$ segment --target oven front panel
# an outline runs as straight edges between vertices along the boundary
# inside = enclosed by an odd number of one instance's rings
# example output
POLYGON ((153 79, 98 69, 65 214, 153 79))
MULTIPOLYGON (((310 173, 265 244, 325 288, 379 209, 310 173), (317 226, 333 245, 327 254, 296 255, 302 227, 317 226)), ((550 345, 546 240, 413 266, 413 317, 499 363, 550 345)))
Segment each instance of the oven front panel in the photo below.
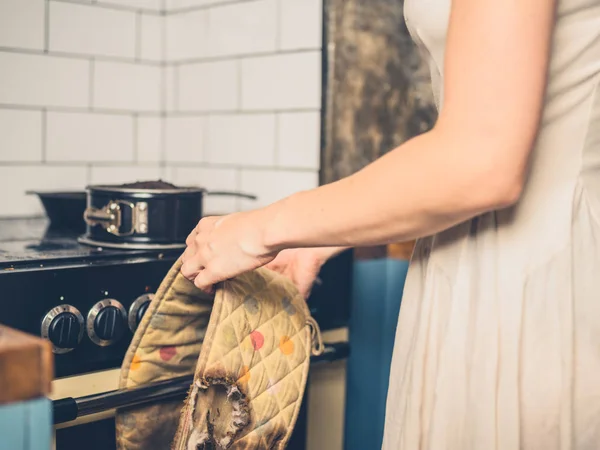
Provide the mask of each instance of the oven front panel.
POLYGON ((12 327, 40 337, 44 323, 48 332, 67 346, 71 346, 79 330, 82 339, 68 352, 55 354, 55 376, 61 377, 116 367, 120 365, 133 333, 129 327, 128 316, 131 306, 135 299, 145 294, 154 292, 176 258, 166 258, 161 260, 137 261, 133 260, 126 264, 101 265, 17 272, 0 274, 0 322, 12 327), (96 322, 103 327, 101 337, 108 337, 109 331, 119 330, 115 342, 93 342, 88 331, 88 317, 91 311, 99 311, 97 304, 108 299, 116 300, 126 314, 114 314, 117 309, 111 308, 110 313, 96 322), (68 314, 69 319, 58 323, 48 319, 49 312, 55 316, 68 314), (73 319, 75 312, 79 312, 83 324, 73 319))
MULTIPOLYGON (((44 268, 0 273, 0 322, 9 326, 38 336, 51 337, 63 347, 55 348, 55 375, 60 377, 119 367, 133 335, 133 330, 143 311, 132 307, 136 299, 154 292, 176 259, 175 255, 161 258, 132 258, 124 262, 87 265, 82 264, 57 268, 44 268), (115 338, 106 340, 112 331, 115 338), (81 340, 76 343, 78 331, 81 340)), ((348 250, 325 264, 319 276, 321 283, 315 286, 307 302, 312 314, 323 330, 346 326, 349 318, 353 254, 348 250)))

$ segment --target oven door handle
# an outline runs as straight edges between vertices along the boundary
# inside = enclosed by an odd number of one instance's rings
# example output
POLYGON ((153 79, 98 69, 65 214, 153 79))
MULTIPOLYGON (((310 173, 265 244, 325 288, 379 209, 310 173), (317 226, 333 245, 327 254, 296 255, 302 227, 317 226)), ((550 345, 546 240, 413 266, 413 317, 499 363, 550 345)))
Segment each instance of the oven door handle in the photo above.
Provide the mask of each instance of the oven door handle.
MULTIPOLYGON (((121 389, 77 398, 69 397, 53 401, 53 420, 54 424, 69 422, 80 417, 103 412, 118 408, 126 408, 168 400, 184 399, 193 381, 193 375, 174 378, 129 389, 121 389)), ((323 362, 331 362, 348 358, 349 352, 349 344, 344 342, 326 344, 322 354, 311 357, 311 364, 323 362)))

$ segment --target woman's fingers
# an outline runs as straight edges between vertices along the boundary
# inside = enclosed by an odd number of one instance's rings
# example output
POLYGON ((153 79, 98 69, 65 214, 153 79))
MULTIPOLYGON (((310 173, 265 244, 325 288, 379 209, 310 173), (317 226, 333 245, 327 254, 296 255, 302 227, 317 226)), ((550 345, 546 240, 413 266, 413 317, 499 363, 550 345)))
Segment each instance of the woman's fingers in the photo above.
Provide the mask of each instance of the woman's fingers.
POLYGON ((181 268, 181 272, 185 277, 191 281, 195 279, 199 272, 204 269, 206 264, 203 257, 201 251, 197 251, 192 254, 190 254, 183 259, 183 263, 181 268))
POLYGON ((204 292, 208 293, 212 293, 214 284, 220 281, 209 269, 202 269, 196 276, 193 281, 196 287, 204 292))
POLYGON ((190 247, 194 247, 196 242, 195 239, 197 234, 198 234, 196 230, 194 229, 188 236, 186 239, 186 246, 190 247))

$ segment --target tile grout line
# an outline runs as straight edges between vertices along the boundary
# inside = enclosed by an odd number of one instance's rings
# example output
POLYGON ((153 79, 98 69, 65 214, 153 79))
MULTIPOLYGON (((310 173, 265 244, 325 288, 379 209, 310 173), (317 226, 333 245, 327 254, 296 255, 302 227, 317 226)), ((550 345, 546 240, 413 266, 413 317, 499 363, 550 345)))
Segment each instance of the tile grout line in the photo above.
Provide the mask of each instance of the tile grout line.
POLYGON ((275 0, 276 4, 275 6, 276 12, 275 11, 276 17, 276 24, 275 45, 276 51, 281 49, 282 43, 282 13, 281 0, 275 0))
POLYGON ((310 53, 320 53, 322 48, 316 47, 304 47, 306 48, 285 49, 270 51, 266 51, 243 53, 200 57, 180 59, 167 62, 166 65, 175 65, 198 64, 218 62, 233 61, 244 59, 262 58, 310 53))
MULTIPOLYGON (((132 161, 114 160, 107 161, 63 160, 48 160, 43 164, 38 161, 24 160, 0 161, 0 166, 9 167, 21 166, 26 167, 37 167, 41 166, 54 167, 83 167, 87 165, 92 165, 95 167, 112 168, 119 167, 142 167, 149 168, 156 167, 156 162, 150 161, 141 161, 133 165, 132 161)), ((278 167, 261 165, 259 166, 234 164, 227 164, 211 163, 192 161, 175 161, 167 165, 172 169, 183 168, 211 169, 222 170, 231 170, 271 172, 287 172, 311 174, 318 172, 318 170, 313 168, 311 169, 303 167, 288 167, 282 166, 278 167)))
POLYGON ((205 57, 206 55, 210 55, 209 45, 211 41, 211 31, 212 27, 211 26, 212 22, 211 18, 212 14, 211 13, 212 9, 207 9, 202 18, 203 22, 204 29, 203 38, 205 42, 200 50, 201 50, 201 57, 205 57))
POLYGON ((139 157, 138 130, 139 124, 138 122, 139 116, 137 113, 132 116, 132 144, 133 154, 132 163, 139 164, 139 157))
POLYGON ((0 53, 12 53, 34 55, 46 55, 51 57, 84 60, 88 60, 92 56, 99 61, 111 62, 129 64, 136 64, 154 67, 166 66, 167 67, 179 65, 207 64, 217 62, 238 61, 242 59, 248 59, 270 57, 320 52, 321 48, 304 48, 285 50, 239 54, 230 54, 226 55, 192 58, 163 62, 132 58, 97 54, 93 55, 80 53, 57 51, 28 49, 24 48, 0 46, 0 53))
POLYGON ((50 4, 49 0, 45 0, 44 19, 44 48, 43 53, 48 53, 49 49, 49 37, 50 32, 49 28, 50 22, 50 4))
POLYGON ((280 113, 297 113, 320 112, 320 108, 314 107, 312 108, 285 108, 277 109, 279 108, 261 109, 245 109, 217 110, 203 111, 197 110, 175 111, 170 116, 179 117, 212 115, 221 115, 225 116, 230 115, 260 115, 280 113))
MULTIPOLYGON (((169 77, 168 71, 169 69, 166 63, 167 59, 167 30, 166 17, 162 16, 160 23, 160 34, 159 49, 161 64, 161 73, 162 75, 160 88, 162 101, 161 108, 161 115, 165 117, 169 107, 168 102, 169 77)), ((161 0, 163 11, 166 7, 166 0, 161 0)))
POLYGON ((92 163, 88 162, 86 165, 86 177, 87 183, 88 185, 92 183, 92 163))
POLYGON ((168 166, 167 165, 167 128, 166 113, 163 111, 161 114, 159 122, 160 134, 160 151, 159 164, 164 167, 168 166))
POLYGON ((41 154, 42 163, 45 163, 47 159, 47 110, 45 107, 41 112, 41 128, 42 126, 41 135, 41 144, 42 156, 41 154))
MULTIPOLYGON (((80 168, 89 165, 99 168, 129 168, 133 167, 140 168, 156 168, 156 161, 141 161, 135 164, 130 161, 117 160, 97 161, 82 161, 60 160, 48 160, 43 163, 39 160, 35 161, 27 160, 12 160, 10 161, 0 161, 0 167, 78 167, 80 168)), ((190 167, 189 163, 182 167, 190 167)), ((203 166, 193 166, 196 167, 205 167, 203 166)), ((227 168, 232 170, 232 167, 227 168)))
POLYGON ((167 0, 161 0, 161 5, 165 14, 161 16, 160 30, 161 32, 160 46, 161 66, 161 108, 158 125, 160 134, 159 154, 159 165, 165 178, 166 178, 168 170, 167 161, 167 112, 169 108, 168 101, 169 78, 168 73, 169 68, 166 64, 167 58, 167 52, 168 32, 166 10, 166 6, 167 0))
POLYGON ((0 53, 9 53, 29 55, 40 55, 58 58, 62 58, 76 60, 88 60, 92 56, 97 60, 101 61, 128 64, 135 64, 152 67, 157 67, 161 66, 161 62, 140 59, 138 62, 133 58, 119 57, 104 55, 95 55, 56 51, 42 50, 0 46, 0 53))
MULTIPOLYGON (((163 108, 159 117, 159 121, 158 125, 160 134, 160 141, 159 146, 160 150, 159 161, 159 166, 166 169, 167 164, 166 149, 167 144, 166 139, 167 128, 166 127, 166 116, 167 118, 166 108, 163 108)), ((162 76, 166 78, 166 74, 162 76)))
POLYGON ((167 107, 167 86, 168 82, 167 69, 163 67, 160 72, 160 79, 158 89, 159 87, 160 106, 159 108, 161 117, 166 115, 167 107))
MULTIPOLYGON (((237 192, 241 192, 242 188, 242 168, 240 167, 236 167, 235 170, 235 189, 237 192)), ((235 198, 236 209, 238 212, 242 210, 242 198, 238 197, 235 198)))
POLYGON ((89 7, 93 7, 116 11, 125 12, 142 12, 154 15, 161 15, 161 11, 145 8, 137 8, 132 6, 112 4, 102 3, 97 2, 99 1, 94 0, 90 3, 83 3, 79 1, 75 0, 51 0, 55 2, 76 5, 80 5, 89 7))
POLYGON ((180 66, 175 66, 173 69, 173 106, 174 112, 179 112, 180 108, 180 102, 179 98, 180 88, 180 66))
POLYGON ((242 93, 243 85, 243 60, 239 59, 237 62, 237 112, 241 112, 243 107, 243 91, 242 93))
POLYGON ((89 105, 88 104, 89 110, 93 111, 94 109, 94 94, 95 72, 95 60, 93 57, 90 59, 89 72, 89 97, 88 99, 89 105))
POLYGON ((212 3, 200 5, 178 8, 171 11, 166 11, 167 15, 176 15, 204 10, 220 8, 239 4, 257 2, 261 0, 230 0, 217 3, 212 3))
MULTIPOLYGON (((96 108, 91 109, 87 106, 76 107, 68 106, 28 105, 8 104, 0 103, 0 110, 4 109, 9 110, 38 111, 44 108, 51 112, 83 113, 87 112, 92 113, 114 115, 122 115, 129 116, 133 114, 137 114, 141 117, 161 117, 164 111, 146 111, 103 108, 96 108)), ((270 109, 226 110, 208 110, 202 111, 198 110, 180 111, 173 111, 170 117, 183 117, 196 116, 219 115, 225 116, 234 115, 259 115, 285 113, 320 112, 320 108, 292 108, 280 109, 274 108, 270 109)))
POLYGON ((138 63, 141 61, 141 51, 142 29, 142 12, 137 12, 135 16, 135 62, 138 63))
POLYGON ((202 141, 201 158, 202 163, 207 163, 207 160, 210 153, 209 145, 211 144, 210 139, 210 115, 204 117, 202 121, 203 122, 204 132, 202 137, 202 141))
POLYGON ((280 113, 274 113, 274 134, 275 132, 274 139, 274 146, 273 163, 274 167, 279 167, 280 152, 279 149, 279 141, 280 113))

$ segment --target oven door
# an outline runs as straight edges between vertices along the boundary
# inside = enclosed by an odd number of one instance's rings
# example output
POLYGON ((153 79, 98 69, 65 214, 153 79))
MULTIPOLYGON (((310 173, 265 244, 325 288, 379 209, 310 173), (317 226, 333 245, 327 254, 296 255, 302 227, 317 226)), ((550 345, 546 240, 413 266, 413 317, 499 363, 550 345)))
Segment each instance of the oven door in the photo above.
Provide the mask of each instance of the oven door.
MULTIPOLYGON (((129 390, 117 390, 119 373, 118 369, 59 379, 53 383, 54 415, 55 428, 54 439, 54 450, 61 450, 116 450, 115 433, 115 408, 146 404, 167 399, 184 398, 192 381, 192 377, 183 377, 129 390)), ((305 450, 307 431, 307 403, 309 384, 307 384, 305 396, 293 434, 286 450, 305 450)), ((312 358, 310 363, 315 365, 345 359, 350 351, 347 342, 326 344, 323 354, 312 358)))

